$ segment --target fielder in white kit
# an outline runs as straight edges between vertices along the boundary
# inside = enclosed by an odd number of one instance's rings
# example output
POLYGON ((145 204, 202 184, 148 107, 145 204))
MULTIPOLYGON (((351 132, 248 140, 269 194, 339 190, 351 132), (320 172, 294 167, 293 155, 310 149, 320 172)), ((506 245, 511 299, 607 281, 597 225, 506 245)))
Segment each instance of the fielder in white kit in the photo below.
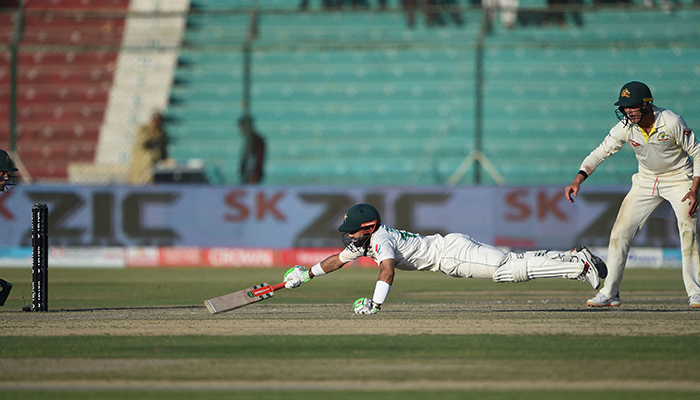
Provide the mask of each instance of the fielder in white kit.
POLYGON ((622 203, 610 235, 607 262, 609 272, 604 286, 596 296, 587 302, 588 307, 615 307, 621 304, 619 291, 630 247, 635 236, 656 208, 665 200, 671 204, 677 219, 681 245, 683 279, 689 299, 689 307, 700 308, 700 263, 696 224, 698 204, 698 190, 700 186, 700 162, 693 163, 700 154, 700 144, 681 116, 652 104, 653 98, 649 87, 641 82, 634 81, 623 85, 616 103, 619 122, 610 131, 602 143, 585 158, 573 183, 565 188, 565 195, 571 203, 579 192, 581 183, 588 178, 603 161, 617 152, 627 143, 631 145, 638 161, 638 172, 632 176, 632 186, 622 203))
POLYGON ((600 277, 606 277, 607 271, 604 262, 584 247, 569 251, 533 251, 522 253, 505 252, 495 247, 481 243, 464 234, 453 233, 443 236, 438 234, 426 236, 395 229, 381 223, 380 214, 371 204, 361 203, 349 208, 344 217, 344 221, 338 229, 343 233, 343 241, 346 247, 341 253, 330 256, 308 270, 302 266, 295 266, 287 271, 285 278, 287 288, 294 288, 316 277, 338 270, 348 263, 362 256, 370 257, 376 261, 380 270, 372 298, 363 297, 354 302, 355 314, 375 314, 386 300, 394 280, 395 269, 411 271, 439 271, 453 277, 485 279, 491 279, 495 282, 521 282, 542 278, 561 278, 588 281, 595 290, 600 286, 600 277))

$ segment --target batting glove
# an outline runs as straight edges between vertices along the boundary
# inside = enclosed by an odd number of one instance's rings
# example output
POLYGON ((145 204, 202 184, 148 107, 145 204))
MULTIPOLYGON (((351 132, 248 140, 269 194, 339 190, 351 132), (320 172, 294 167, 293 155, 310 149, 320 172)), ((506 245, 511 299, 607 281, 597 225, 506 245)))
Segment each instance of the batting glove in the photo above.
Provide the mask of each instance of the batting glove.
POLYGON ((362 314, 375 314, 380 311, 380 305, 373 302, 372 299, 365 297, 358 299, 354 302, 353 308, 355 313, 359 315, 362 314))
POLYGON ((297 266, 291 268, 285 273, 284 278, 285 284, 285 288, 290 289, 298 287, 303 283, 310 281, 311 279, 307 270, 306 271, 306 267, 297 265, 297 266))

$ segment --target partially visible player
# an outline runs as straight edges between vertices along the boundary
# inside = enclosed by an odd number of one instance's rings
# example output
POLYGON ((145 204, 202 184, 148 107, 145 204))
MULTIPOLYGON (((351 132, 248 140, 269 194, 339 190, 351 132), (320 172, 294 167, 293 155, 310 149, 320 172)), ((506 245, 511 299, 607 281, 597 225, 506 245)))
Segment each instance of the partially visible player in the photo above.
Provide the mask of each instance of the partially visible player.
POLYGON ((378 265, 380 270, 372 298, 360 298, 354 302, 354 311, 358 314, 375 314, 386 299, 393 283, 396 268, 409 271, 439 271, 453 277, 485 279, 491 279, 495 282, 521 282, 542 278, 561 278, 588 281, 595 290, 600 286, 599 276, 605 277, 607 273, 604 262, 591 254, 587 248, 581 247, 571 251, 533 251, 522 253, 505 252, 495 247, 481 243, 464 234, 454 233, 443 236, 438 234, 426 236, 392 228, 382 223, 378 211, 371 204, 361 203, 353 206, 345 214, 344 221, 338 229, 343 233, 342 238, 346 247, 341 253, 330 256, 307 270, 304 266, 296 266, 287 271, 284 278, 287 288, 295 288, 315 277, 338 270, 348 263, 362 256, 371 257, 378 265))
POLYGON ((619 122, 612 128, 602 143, 585 158, 573 183, 565 188, 565 196, 572 204, 579 191, 581 183, 590 176, 603 161, 617 152, 627 143, 631 145, 638 161, 638 172, 632 176, 632 186, 622 203, 610 235, 607 262, 609 273, 604 286, 596 296, 586 303, 591 307, 616 307, 620 305, 620 286, 630 247, 635 236, 656 208, 665 200, 671 204, 677 219, 681 245, 683 278, 689 299, 689 307, 700 308, 700 262, 696 224, 698 205, 698 190, 700 186, 700 162, 692 162, 700 157, 700 145, 693 132, 686 124, 682 117, 669 110, 654 106, 652 94, 647 84, 634 81, 626 84, 621 88, 619 97, 616 103, 619 122))
MULTIPOLYGON (((7 152, 1 149, 0 150, 0 190, 5 193, 9 192, 17 185, 18 179, 14 173, 18 171, 7 152)), ((0 306, 4 305, 7 298, 12 288, 12 284, 0 278, 0 306)))

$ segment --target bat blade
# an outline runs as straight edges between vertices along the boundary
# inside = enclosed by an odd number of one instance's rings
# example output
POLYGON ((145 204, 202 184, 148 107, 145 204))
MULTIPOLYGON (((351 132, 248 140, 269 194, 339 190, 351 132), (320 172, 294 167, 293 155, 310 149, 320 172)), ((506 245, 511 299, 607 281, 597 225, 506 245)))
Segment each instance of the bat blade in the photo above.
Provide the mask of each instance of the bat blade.
POLYGON ((211 314, 215 314, 233 310, 247 305, 256 302, 267 299, 273 296, 275 291, 284 287, 285 283, 284 282, 274 285, 270 285, 265 283, 221 296, 206 300, 204 303, 211 314))

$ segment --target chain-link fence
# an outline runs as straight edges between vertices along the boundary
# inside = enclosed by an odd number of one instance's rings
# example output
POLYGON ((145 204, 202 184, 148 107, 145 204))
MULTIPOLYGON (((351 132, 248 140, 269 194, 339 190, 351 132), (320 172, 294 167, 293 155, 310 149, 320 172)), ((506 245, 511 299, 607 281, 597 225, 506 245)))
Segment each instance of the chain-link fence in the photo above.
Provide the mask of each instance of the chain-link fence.
MULTIPOLYGON (((286 2, 217 2, 213 1, 135 2, 113 0, 100 7, 73 8, 32 3, 0 9, 0 100, 8 106, 0 108, 0 147, 12 150, 25 180, 96 184, 149 182, 169 179, 227 184, 240 184, 241 153, 245 144, 237 126, 240 116, 250 115, 267 144, 264 184, 389 184, 394 185, 491 184, 563 184, 571 180, 584 156, 595 147, 616 121, 613 104, 623 83, 633 80, 647 81, 659 106, 681 113, 692 127, 700 125, 699 11, 692 3, 676 4, 676 11, 636 4, 624 9, 578 4, 549 7, 522 4, 512 20, 494 13, 492 20, 476 4, 453 2, 451 8, 407 9, 394 4, 327 10, 314 4, 304 11, 286 2), (147 161, 156 163, 155 175, 145 180, 129 180, 139 128, 149 124, 155 112, 163 115, 163 130, 168 138, 167 155, 149 153, 147 161)), ((595 176, 598 183, 627 183, 637 164, 629 153, 604 164, 595 176)))

